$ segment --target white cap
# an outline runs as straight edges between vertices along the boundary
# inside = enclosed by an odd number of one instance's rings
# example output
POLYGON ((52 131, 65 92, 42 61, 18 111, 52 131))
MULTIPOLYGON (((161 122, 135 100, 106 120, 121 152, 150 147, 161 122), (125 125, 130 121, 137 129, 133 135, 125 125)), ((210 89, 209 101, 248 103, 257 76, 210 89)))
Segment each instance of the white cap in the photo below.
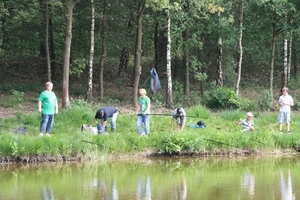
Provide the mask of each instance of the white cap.
POLYGON ((250 112, 249 112, 245 115, 248 117, 253 117, 253 114, 250 112))

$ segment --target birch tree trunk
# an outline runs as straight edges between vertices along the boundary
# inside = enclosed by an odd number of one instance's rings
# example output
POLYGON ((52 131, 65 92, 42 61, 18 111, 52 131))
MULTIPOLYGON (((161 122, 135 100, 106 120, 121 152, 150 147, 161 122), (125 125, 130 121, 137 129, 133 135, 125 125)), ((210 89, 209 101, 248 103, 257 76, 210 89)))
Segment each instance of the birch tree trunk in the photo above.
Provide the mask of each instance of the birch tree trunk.
POLYGON ((287 52, 288 54, 287 43, 288 43, 286 38, 285 40, 284 38, 283 45, 284 45, 283 50, 283 74, 282 79, 283 77, 282 83, 282 87, 288 86, 287 85, 287 79, 288 65, 287 60, 288 62, 288 57, 287 52))
POLYGON ((236 85, 236 95, 239 95, 239 88, 241 77, 242 62, 243 56, 243 48, 242 44, 243 28, 243 14, 244 4, 242 0, 240 6, 239 23, 239 56, 238 71, 238 75, 236 85))
POLYGON ((293 37, 293 32, 291 32, 290 35, 289 47, 288 56, 288 64, 287 68, 288 68, 287 80, 289 83, 290 79, 291 65, 292 57, 292 53, 293 37))
POLYGON ((142 68, 140 65, 142 50, 142 18, 143 12, 145 8, 145 4, 146 0, 139 0, 138 12, 137 17, 137 29, 136 42, 135 59, 134 63, 135 63, 134 73, 134 77, 132 93, 132 106, 135 107, 137 106, 138 90, 138 86, 142 68))
POLYGON ((171 65, 171 28, 171 23, 169 9, 167 12, 167 48, 167 59, 166 57, 167 63, 167 67, 166 71, 167 75, 167 83, 166 100, 166 106, 167 108, 171 108, 173 106, 172 93, 172 82, 171 65))
MULTIPOLYGON (((217 61, 217 86, 222 87, 223 85, 223 79, 222 62, 222 39, 223 38, 219 37, 217 45, 218 50, 217 61)), ((220 21, 220 19, 221 13, 219 10, 218 15, 220 21)))
POLYGON ((91 0, 91 43, 90 50, 89 67, 88 85, 87 95, 87 99, 90 100, 92 99, 93 93, 93 68, 94 50, 94 35, 95 19, 95 15, 94 0, 91 0))
POLYGON ((79 1, 77 0, 68 0, 66 3, 66 28, 65 45, 64 52, 63 71, 63 83, 62 102, 62 107, 64 108, 70 105, 69 96, 69 77, 70 57, 71 48, 72 36, 72 18, 74 5, 79 1))

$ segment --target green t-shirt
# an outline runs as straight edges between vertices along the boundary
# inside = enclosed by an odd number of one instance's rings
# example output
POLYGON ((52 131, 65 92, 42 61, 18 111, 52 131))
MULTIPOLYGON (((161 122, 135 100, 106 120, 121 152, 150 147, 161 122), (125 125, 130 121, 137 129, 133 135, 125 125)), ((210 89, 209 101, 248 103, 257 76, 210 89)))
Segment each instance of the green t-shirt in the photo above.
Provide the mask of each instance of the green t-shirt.
POLYGON ((148 108, 150 105, 150 98, 146 96, 144 97, 139 97, 138 102, 140 107, 139 114, 150 114, 150 109, 146 112, 145 112, 148 108))
POLYGON ((44 90, 40 95, 38 100, 42 102, 42 114, 47 114, 51 115, 55 113, 55 105, 56 107, 57 98, 54 92, 44 90))

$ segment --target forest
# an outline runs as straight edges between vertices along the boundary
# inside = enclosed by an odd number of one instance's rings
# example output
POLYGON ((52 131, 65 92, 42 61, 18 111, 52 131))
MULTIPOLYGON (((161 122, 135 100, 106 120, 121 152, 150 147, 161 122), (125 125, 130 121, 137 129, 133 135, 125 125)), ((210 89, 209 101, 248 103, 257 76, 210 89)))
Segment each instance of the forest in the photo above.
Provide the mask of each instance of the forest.
POLYGON ((225 103, 222 94, 237 98, 244 88, 253 88, 260 87, 265 89, 265 100, 268 108, 273 100, 277 90, 284 86, 294 89, 298 89, 299 65, 300 4, 298 0, 135 0, 24 0, 1 0, 0 5, 0 71, 1 83, 0 90, 3 92, 17 89, 23 92, 30 90, 41 90, 45 82, 53 81, 55 90, 62 98, 62 107, 69 106, 72 95, 81 95, 88 99, 99 98, 119 99, 126 98, 135 107, 139 88, 144 87, 150 92, 149 85, 150 70, 155 67, 163 88, 152 98, 169 107, 180 103, 180 99, 189 100, 196 96, 215 98, 219 101, 218 106, 229 107, 239 107, 230 99, 225 103))

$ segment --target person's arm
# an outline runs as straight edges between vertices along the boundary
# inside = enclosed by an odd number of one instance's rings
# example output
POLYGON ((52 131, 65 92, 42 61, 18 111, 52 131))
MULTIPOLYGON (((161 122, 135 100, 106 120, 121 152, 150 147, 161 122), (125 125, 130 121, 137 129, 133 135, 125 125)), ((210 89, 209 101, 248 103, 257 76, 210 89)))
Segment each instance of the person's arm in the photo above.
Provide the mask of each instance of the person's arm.
POLYGON ((42 107, 41 109, 42 105, 42 101, 38 101, 38 112, 41 113, 42 111, 42 107))
POLYGON ((237 125, 240 125, 242 123, 242 119, 241 117, 237 123, 237 125))
POLYGON ((55 110, 55 114, 58 114, 58 101, 56 101, 55 110))
POLYGON ((151 108, 150 98, 148 98, 148 103, 147 108, 143 113, 144 116, 146 113, 150 113, 150 106, 151 108))

